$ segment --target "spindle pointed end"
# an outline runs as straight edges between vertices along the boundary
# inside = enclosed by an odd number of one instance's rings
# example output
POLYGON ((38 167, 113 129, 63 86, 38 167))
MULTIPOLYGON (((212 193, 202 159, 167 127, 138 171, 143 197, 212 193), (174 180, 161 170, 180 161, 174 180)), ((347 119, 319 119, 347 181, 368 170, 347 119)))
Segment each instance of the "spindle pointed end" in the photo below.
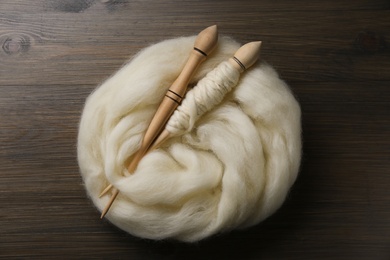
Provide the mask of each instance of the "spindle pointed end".
POLYGON ((102 213, 100 217, 100 219, 103 219, 108 212, 112 204, 111 200, 106 206, 102 212, 102 213))
POLYGON ((213 25, 208 27, 199 33, 195 41, 194 47, 204 53, 206 56, 211 53, 217 44, 218 40, 218 30, 217 25, 213 25))
POLYGON ((113 186, 111 183, 110 185, 109 185, 99 194, 99 198, 100 198, 106 194, 113 186))
POLYGON ((204 30, 209 30, 211 32, 216 35, 218 34, 218 29, 217 25, 213 25, 208 27, 204 30))
POLYGON ((119 194, 119 190, 118 189, 114 189, 114 191, 111 197, 109 202, 108 202, 101 215, 100 218, 103 219, 108 212, 111 206, 115 200, 118 194, 119 194))
POLYGON ((100 217, 100 219, 103 219, 105 216, 107 212, 108 211, 103 211, 100 217))
POLYGON ((259 56, 262 44, 262 41, 256 41, 248 43, 254 46, 252 47, 256 50, 257 56, 259 56))
POLYGON ((252 66, 258 59, 260 55, 261 45, 262 45, 262 41, 255 41, 246 44, 239 48, 235 54, 234 53, 235 61, 241 65, 242 70, 245 70, 252 66))

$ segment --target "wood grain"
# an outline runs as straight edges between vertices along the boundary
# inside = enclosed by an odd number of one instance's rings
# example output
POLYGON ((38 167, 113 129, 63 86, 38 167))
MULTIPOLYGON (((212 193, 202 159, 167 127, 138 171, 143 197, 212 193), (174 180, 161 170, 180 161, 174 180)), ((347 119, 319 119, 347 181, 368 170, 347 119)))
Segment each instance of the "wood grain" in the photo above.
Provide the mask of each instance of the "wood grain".
POLYGON ((197 1, 59 0, 1 0, 0 6, 0 258, 26 258, 49 259, 60 256, 67 258, 202 259, 390 259, 390 56, 389 52, 390 26, 390 4, 389 0, 270 1, 231 1, 197 1), (78 124, 85 99, 94 88, 118 69, 141 49, 161 40, 186 35, 193 35, 211 24, 218 24, 220 33, 231 36, 243 43, 262 40, 262 58, 275 67, 289 85, 301 104, 303 116, 303 155, 300 175, 283 207, 273 216, 257 226, 249 229, 216 236, 196 244, 186 244, 169 241, 154 242, 133 237, 119 230, 106 221, 100 221, 99 214, 87 197, 78 170, 76 148, 78 124))

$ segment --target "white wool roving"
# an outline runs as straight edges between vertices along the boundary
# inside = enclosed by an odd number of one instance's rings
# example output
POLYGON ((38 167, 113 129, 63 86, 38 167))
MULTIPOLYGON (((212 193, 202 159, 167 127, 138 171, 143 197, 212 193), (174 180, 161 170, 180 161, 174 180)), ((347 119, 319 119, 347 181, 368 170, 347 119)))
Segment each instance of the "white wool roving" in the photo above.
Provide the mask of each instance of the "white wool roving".
MULTIPOLYGON (((274 69, 265 63, 258 63, 241 75, 236 86, 212 108, 208 108, 206 113, 198 117, 196 112, 187 113, 189 123, 176 132, 177 136, 168 140, 159 148, 144 156, 133 175, 127 172, 128 163, 140 145, 143 134, 168 88, 178 76, 188 57, 195 40, 195 36, 167 40, 151 46, 142 51, 127 64, 95 90, 87 99, 79 127, 78 146, 78 159, 81 173, 89 196, 98 209, 102 210, 110 198, 110 193, 99 199, 99 194, 111 182, 120 192, 106 216, 113 224, 133 235, 151 239, 171 238, 183 241, 196 241, 217 233, 255 225, 269 216, 280 207, 297 176, 301 154, 301 134, 300 107, 288 87, 278 76, 274 69)), ((200 67, 192 82, 193 86, 222 62, 228 60, 240 46, 230 38, 222 38, 214 51, 200 67)))

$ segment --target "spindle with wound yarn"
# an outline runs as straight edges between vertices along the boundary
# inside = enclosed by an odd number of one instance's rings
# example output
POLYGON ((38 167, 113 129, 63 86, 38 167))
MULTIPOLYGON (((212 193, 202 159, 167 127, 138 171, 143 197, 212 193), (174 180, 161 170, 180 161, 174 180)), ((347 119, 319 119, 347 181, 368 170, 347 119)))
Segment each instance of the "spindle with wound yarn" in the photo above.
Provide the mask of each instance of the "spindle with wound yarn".
POLYGON ((195 121, 205 113, 221 102, 225 95, 237 85, 241 73, 252 66, 257 60, 259 56, 261 45, 261 41, 247 43, 242 46, 228 61, 224 61, 213 70, 208 73, 205 78, 201 79, 195 87, 187 93, 186 97, 169 120, 164 130, 154 142, 150 150, 157 148, 162 142, 171 137, 190 131, 194 125, 195 121))
MULTIPOLYGON (((133 157, 128 167, 129 173, 133 173, 141 159, 148 150, 150 146, 161 131, 171 115, 180 103, 186 92, 187 86, 189 82, 200 65, 213 50, 217 44, 218 38, 217 26, 213 25, 200 32, 195 40, 194 47, 185 65, 180 74, 168 90, 164 98, 151 121, 142 141, 140 147, 137 152, 133 157)), ((110 200, 103 211, 102 210, 101 218, 103 218, 111 206, 119 192, 119 190, 115 188, 110 200)), ((101 194, 100 196, 104 195, 113 185, 109 185, 101 194)))

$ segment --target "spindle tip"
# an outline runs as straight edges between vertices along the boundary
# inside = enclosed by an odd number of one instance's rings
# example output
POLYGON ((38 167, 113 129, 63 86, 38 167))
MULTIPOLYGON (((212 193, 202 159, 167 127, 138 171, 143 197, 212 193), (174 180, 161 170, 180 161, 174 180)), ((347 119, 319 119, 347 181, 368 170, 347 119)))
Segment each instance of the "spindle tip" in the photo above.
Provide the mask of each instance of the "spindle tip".
POLYGON ((208 27, 199 33, 195 41, 194 47, 202 52, 206 55, 210 54, 215 47, 217 43, 218 39, 218 30, 217 25, 213 25, 208 27))
POLYGON ((119 193, 119 190, 114 188, 113 193, 109 201, 103 210, 101 215, 100 218, 103 219, 104 217, 108 212, 115 199, 119 193))
POLYGON ((234 55, 234 59, 240 66, 242 70, 245 70, 252 66, 257 60, 259 58, 262 42, 260 41, 255 41, 246 44, 239 48, 234 55))

